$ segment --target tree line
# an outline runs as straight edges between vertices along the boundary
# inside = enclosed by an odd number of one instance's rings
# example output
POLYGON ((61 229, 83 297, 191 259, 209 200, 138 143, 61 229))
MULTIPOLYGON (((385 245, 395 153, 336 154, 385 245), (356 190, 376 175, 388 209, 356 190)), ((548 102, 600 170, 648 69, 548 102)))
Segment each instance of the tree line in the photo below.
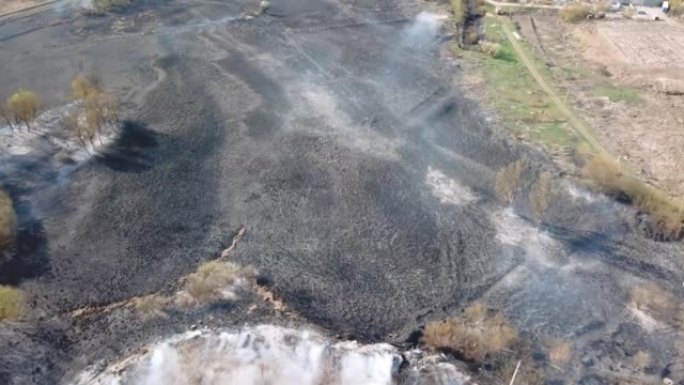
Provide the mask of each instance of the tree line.
MULTIPOLYGON (((119 119, 118 114, 119 108, 117 99, 103 88, 99 79, 93 75, 77 75, 71 82, 72 96, 78 108, 70 111, 62 120, 63 127, 76 136, 84 146, 88 141, 92 145, 96 139, 101 138, 103 128, 109 125, 116 125, 119 119)), ((36 93, 25 89, 19 89, 8 98, 0 109, 0 114, 10 128, 12 133, 25 127, 28 132, 32 129, 42 107, 40 99, 36 93)))

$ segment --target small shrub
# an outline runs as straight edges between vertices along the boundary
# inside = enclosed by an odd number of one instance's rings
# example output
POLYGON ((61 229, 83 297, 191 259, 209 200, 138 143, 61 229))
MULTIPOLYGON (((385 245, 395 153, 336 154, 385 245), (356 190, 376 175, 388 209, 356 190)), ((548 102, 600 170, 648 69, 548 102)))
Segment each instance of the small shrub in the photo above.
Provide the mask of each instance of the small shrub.
POLYGON ((547 209, 551 202, 552 197, 551 174, 547 172, 542 172, 538 179, 532 187, 529 196, 529 200, 530 208, 535 219, 541 221, 547 209))
POLYGON ((648 352, 640 351, 636 353, 632 359, 632 364, 636 370, 643 370, 649 367, 651 363, 651 356, 648 352))
POLYGON ((20 318, 24 314, 25 308, 25 301, 23 292, 21 290, 8 286, 0 285, 0 321, 7 320, 15 320, 20 318))
POLYGON ((40 106, 40 101, 37 95, 29 90, 20 89, 8 98, 6 109, 16 124, 21 123, 26 125, 27 129, 30 129, 30 125, 37 117, 40 106))
POLYGON ((560 11, 560 16, 565 22, 576 23, 586 19, 591 13, 591 9, 588 5, 579 3, 574 3, 565 5, 560 11))
POLYGON ((234 263, 217 261, 211 261, 200 265, 196 272, 189 275, 186 279, 186 287, 190 295, 196 299, 202 301, 209 300, 216 297, 220 297, 221 291, 227 287, 237 282, 238 279, 252 274, 248 268, 244 268, 234 263))
POLYGON ((0 189, 0 257, 4 251, 13 247, 15 241, 17 220, 13 207, 12 201, 9 195, 5 191, 0 189))
POLYGON ((586 163, 582 171, 583 176, 591 180, 603 188, 610 188, 616 185, 617 180, 623 175, 622 169, 617 161, 607 155, 597 155, 586 163))
POLYGON ((630 299, 636 308, 647 312, 657 319, 666 320, 673 316, 673 314, 677 309, 677 302, 673 295, 669 293, 661 287, 654 283, 649 283, 649 284, 633 287, 630 292, 630 299))
POLYGON ((134 303, 134 307, 139 316, 144 320, 147 320, 166 315, 165 314, 164 309, 169 302, 169 299, 163 296, 155 294, 153 294, 138 298, 134 303))
POLYGON ((551 342, 548 348, 548 357, 551 363, 557 366, 562 367, 566 366, 572 357, 572 351, 573 349, 572 344, 569 340, 558 339, 551 342))
POLYGON ((427 346, 438 349, 448 349, 458 352, 468 359, 481 360, 488 354, 498 352, 508 347, 517 340, 518 334, 516 329, 508 324, 500 313, 490 313, 484 305, 478 303, 466 308, 462 317, 453 317, 446 320, 433 322, 426 325, 422 342, 427 346))
POLYGON ((522 158, 509 164, 499 171, 496 176, 496 189, 497 193, 501 199, 508 203, 511 203, 520 184, 522 175, 524 171, 528 166, 528 161, 526 157, 522 158))
POLYGON ((627 18, 631 18, 636 15, 636 9, 631 5, 630 4, 623 12, 623 16, 627 18))
POLYGON ((451 6, 454 17, 454 22, 459 25, 463 24, 465 20, 466 16, 467 8, 467 0, 451 0, 451 6))
POLYGON ((500 56, 501 50, 501 45, 498 43, 486 41, 481 41, 479 47, 480 47, 480 51, 492 57, 492 58, 496 58, 500 56))

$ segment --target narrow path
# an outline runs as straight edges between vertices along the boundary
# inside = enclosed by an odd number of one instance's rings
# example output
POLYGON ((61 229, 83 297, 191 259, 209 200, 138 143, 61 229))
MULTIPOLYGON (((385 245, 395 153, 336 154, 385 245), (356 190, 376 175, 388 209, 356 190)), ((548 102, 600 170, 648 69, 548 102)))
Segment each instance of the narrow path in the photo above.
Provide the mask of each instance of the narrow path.
POLYGON ((502 2, 490 0, 485 0, 485 2, 493 6, 498 7, 508 7, 525 8, 548 9, 561 9, 563 6, 556 5, 534 4, 522 3, 502 2))
MULTIPOLYGON (((508 24, 504 22, 499 22, 507 38, 510 42, 520 59, 539 86, 544 90, 556 106, 566 117, 576 132, 586 141, 592 146, 592 148, 601 154, 608 154, 604 147, 597 141, 591 132, 591 129, 579 118, 575 115, 561 99, 539 71, 532 60, 521 46, 519 41, 514 37, 513 32, 508 24)), ((486 1, 489 3, 494 3, 489 0, 486 1)))

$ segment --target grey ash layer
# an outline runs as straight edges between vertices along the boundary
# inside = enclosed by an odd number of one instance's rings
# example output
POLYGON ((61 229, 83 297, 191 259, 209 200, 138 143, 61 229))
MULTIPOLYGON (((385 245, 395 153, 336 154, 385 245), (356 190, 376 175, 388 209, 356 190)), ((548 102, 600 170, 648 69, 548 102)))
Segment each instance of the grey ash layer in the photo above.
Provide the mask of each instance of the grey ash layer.
MULTIPOLYGON (((182 331, 199 318, 214 326, 276 321, 267 310, 246 314, 250 297, 204 311, 143 323, 123 313, 74 321, 64 314, 70 310, 174 288, 178 279, 225 247, 243 224, 249 231, 232 258, 255 267, 278 294, 307 320, 346 337, 401 344, 426 322, 452 315, 471 300, 480 299, 503 312, 529 337, 553 336, 571 338, 581 352, 595 352, 573 377, 588 379, 642 347, 650 348, 659 367, 681 376, 668 335, 644 333, 625 310, 629 286, 652 280, 682 295, 682 246, 654 243, 640 235, 631 211, 605 200, 565 192, 552 205, 542 226, 514 216, 493 197, 494 172, 526 153, 534 165, 525 175, 528 186, 539 168, 554 169, 543 155, 496 136, 481 110, 459 91, 457 67, 441 55, 439 40, 413 23, 421 4, 411 1, 274 0, 266 14, 248 21, 237 18, 254 3, 244 1, 140 1, 124 12, 87 19, 61 7, 0 22, 0 84, 5 91, 20 86, 38 91, 49 106, 64 105, 72 76, 95 69, 123 102, 125 121, 119 141, 101 155, 60 178, 49 159, 18 156, 0 167, 0 175, 17 202, 22 231, 18 254, 0 269, 3 283, 20 284, 30 295, 40 321, 27 325, 0 325, 0 384, 51 384, 66 380, 90 363, 115 357, 161 335, 182 331)), ((524 191, 513 207, 523 217, 529 216, 524 191)))

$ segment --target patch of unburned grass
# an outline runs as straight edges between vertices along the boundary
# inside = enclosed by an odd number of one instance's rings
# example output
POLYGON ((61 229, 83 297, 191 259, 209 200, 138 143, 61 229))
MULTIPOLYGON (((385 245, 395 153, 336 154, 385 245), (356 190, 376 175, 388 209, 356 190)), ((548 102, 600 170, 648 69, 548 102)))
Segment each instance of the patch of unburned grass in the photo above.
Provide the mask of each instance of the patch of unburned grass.
MULTIPOLYGON (((477 58, 481 64, 482 75, 487 89, 488 103, 497 110, 515 135, 527 138, 543 145, 548 149, 554 149, 572 146, 576 139, 572 129, 565 124, 566 118, 563 114, 549 99, 547 95, 530 74, 525 66, 517 56, 515 50, 505 34, 499 23, 509 22, 492 17, 485 17, 485 39, 492 44, 498 44, 496 55, 484 54, 477 58)), ((549 72, 543 64, 535 66, 543 73, 549 72)), ((534 57, 530 51, 529 57, 534 57)))
POLYGON ((252 268, 244 267, 230 262, 212 261, 200 265, 196 272, 191 274, 186 277, 185 285, 188 292, 192 297, 200 301, 208 301, 214 298, 220 298, 223 290, 235 284, 239 279, 254 275, 252 268))
POLYGON ((649 236, 654 239, 665 241, 680 240, 684 235, 684 210, 667 197, 664 193, 651 187, 639 180, 625 173, 619 163, 606 154, 593 157, 585 165, 582 171, 583 176, 591 181, 606 195, 626 201, 634 205, 641 211, 648 215, 651 228, 649 236))
POLYGON ((148 320, 167 315, 164 311, 165 308, 170 301, 170 299, 161 295, 155 294, 151 294, 137 299, 134 303, 134 307, 138 315, 144 320, 148 320))
POLYGON ((25 311, 25 301, 23 292, 21 290, 8 286, 0 285, 0 321, 7 320, 15 320, 21 318, 25 311))
POLYGON ((16 216, 13 207, 12 201, 9 195, 5 191, 0 189, 0 256, 4 250, 11 248, 14 243, 16 231, 16 216))
POLYGON ((596 87, 593 91, 596 96, 603 96, 608 97, 611 101, 616 102, 621 102, 632 103, 636 102, 640 100, 640 96, 638 90, 626 87, 620 87, 609 84, 596 87))
POLYGON ((550 362, 555 365, 559 367, 565 367, 569 363, 571 358, 572 358, 573 348, 572 342, 562 339, 558 339, 551 341, 548 347, 548 357, 550 362))
POLYGON ((499 352, 511 346, 518 339, 518 333, 516 329, 507 323, 502 314, 490 311, 482 304, 477 303, 467 308, 460 317, 453 317, 446 320, 433 322, 426 325, 422 341, 426 346, 438 349, 447 349, 460 353, 466 358, 474 360, 483 360, 487 354, 499 352))
POLYGON ((511 203, 520 185, 522 176, 529 163, 528 158, 524 157, 507 165, 497 172, 495 184, 496 191, 500 198, 506 202, 511 203))

